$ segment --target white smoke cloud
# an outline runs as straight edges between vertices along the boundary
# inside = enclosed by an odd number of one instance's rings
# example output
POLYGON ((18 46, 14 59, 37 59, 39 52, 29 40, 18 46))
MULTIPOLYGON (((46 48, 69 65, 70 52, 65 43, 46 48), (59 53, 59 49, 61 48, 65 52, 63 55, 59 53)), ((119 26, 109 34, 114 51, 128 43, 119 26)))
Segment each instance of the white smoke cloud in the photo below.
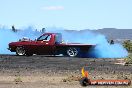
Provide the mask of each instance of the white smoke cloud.
POLYGON ((46 6, 41 8, 43 10, 63 10, 65 8, 62 6, 46 6))

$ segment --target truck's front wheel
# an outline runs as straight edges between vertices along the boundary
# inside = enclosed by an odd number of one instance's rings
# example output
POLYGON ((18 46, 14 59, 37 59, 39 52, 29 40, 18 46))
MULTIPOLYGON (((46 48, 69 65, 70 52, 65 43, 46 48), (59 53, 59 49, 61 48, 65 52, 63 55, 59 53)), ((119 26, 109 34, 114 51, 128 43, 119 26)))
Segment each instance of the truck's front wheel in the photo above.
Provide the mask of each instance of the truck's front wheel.
POLYGON ((67 55, 71 57, 76 57, 78 55, 79 51, 77 48, 71 47, 67 49, 67 55))
POLYGON ((20 56, 22 56, 26 54, 26 52, 24 48, 22 47, 17 47, 16 50, 16 54, 20 56))

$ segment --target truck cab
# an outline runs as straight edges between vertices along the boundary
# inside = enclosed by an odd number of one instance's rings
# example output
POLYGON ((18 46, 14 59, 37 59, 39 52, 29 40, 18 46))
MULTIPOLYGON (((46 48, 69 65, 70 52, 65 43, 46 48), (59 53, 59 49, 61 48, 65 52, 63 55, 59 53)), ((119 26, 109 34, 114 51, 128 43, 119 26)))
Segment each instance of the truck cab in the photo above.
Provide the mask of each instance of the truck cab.
POLYGON ((50 44, 52 45, 62 43, 62 37, 61 33, 46 33, 42 35, 38 38, 37 39, 36 41, 41 41, 42 42, 43 40, 43 43, 50 44))
POLYGON ((62 42, 62 35, 59 33, 46 33, 42 35, 38 38, 36 39, 38 40, 34 41, 35 45, 34 47, 33 45, 34 49, 38 50, 37 51, 36 50, 37 54, 45 54, 50 55, 54 53, 56 47, 54 46, 57 44, 61 44, 62 42))

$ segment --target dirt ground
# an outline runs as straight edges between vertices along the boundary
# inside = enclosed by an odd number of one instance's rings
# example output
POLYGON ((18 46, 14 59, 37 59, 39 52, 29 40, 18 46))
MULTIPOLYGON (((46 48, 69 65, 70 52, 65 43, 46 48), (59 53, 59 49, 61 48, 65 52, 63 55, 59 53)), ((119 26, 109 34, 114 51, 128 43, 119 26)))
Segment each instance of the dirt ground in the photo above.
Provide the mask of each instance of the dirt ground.
MULTIPOLYGON (((81 75, 81 71, 80 71, 83 66, 85 66, 85 69, 89 71, 89 75, 90 79, 130 79, 132 82, 132 66, 126 66, 115 64, 116 60, 117 59, 106 59, 86 58, 81 58, 61 57, 41 56, 33 56, 29 57, 25 56, 5 55, 0 55, 0 88, 83 88, 80 84, 79 79, 80 81, 81 75)), ((87 88, 97 88, 95 87, 102 88, 132 88, 132 85, 128 86, 90 86, 87 88)))

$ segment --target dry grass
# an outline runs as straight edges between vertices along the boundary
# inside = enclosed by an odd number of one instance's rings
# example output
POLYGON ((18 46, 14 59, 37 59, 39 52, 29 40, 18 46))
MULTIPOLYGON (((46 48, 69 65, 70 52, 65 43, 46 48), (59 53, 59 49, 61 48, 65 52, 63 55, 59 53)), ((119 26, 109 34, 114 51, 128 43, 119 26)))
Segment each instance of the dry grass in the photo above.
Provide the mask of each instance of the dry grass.
POLYGON ((62 79, 62 82, 71 82, 75 81, 79 81, 83 78, 80 76, 72 76, 74 75, 70 76, 64 79, 62 79))
POLYGON ((17 76, 14 80, 15 83, 17 84, 22 82, 22 78, 19 76, 17 76))
POLYGON ((132 65, 132 53, 130 53, 128 57, 125 58, 126 64, 127 65, 132 65))

